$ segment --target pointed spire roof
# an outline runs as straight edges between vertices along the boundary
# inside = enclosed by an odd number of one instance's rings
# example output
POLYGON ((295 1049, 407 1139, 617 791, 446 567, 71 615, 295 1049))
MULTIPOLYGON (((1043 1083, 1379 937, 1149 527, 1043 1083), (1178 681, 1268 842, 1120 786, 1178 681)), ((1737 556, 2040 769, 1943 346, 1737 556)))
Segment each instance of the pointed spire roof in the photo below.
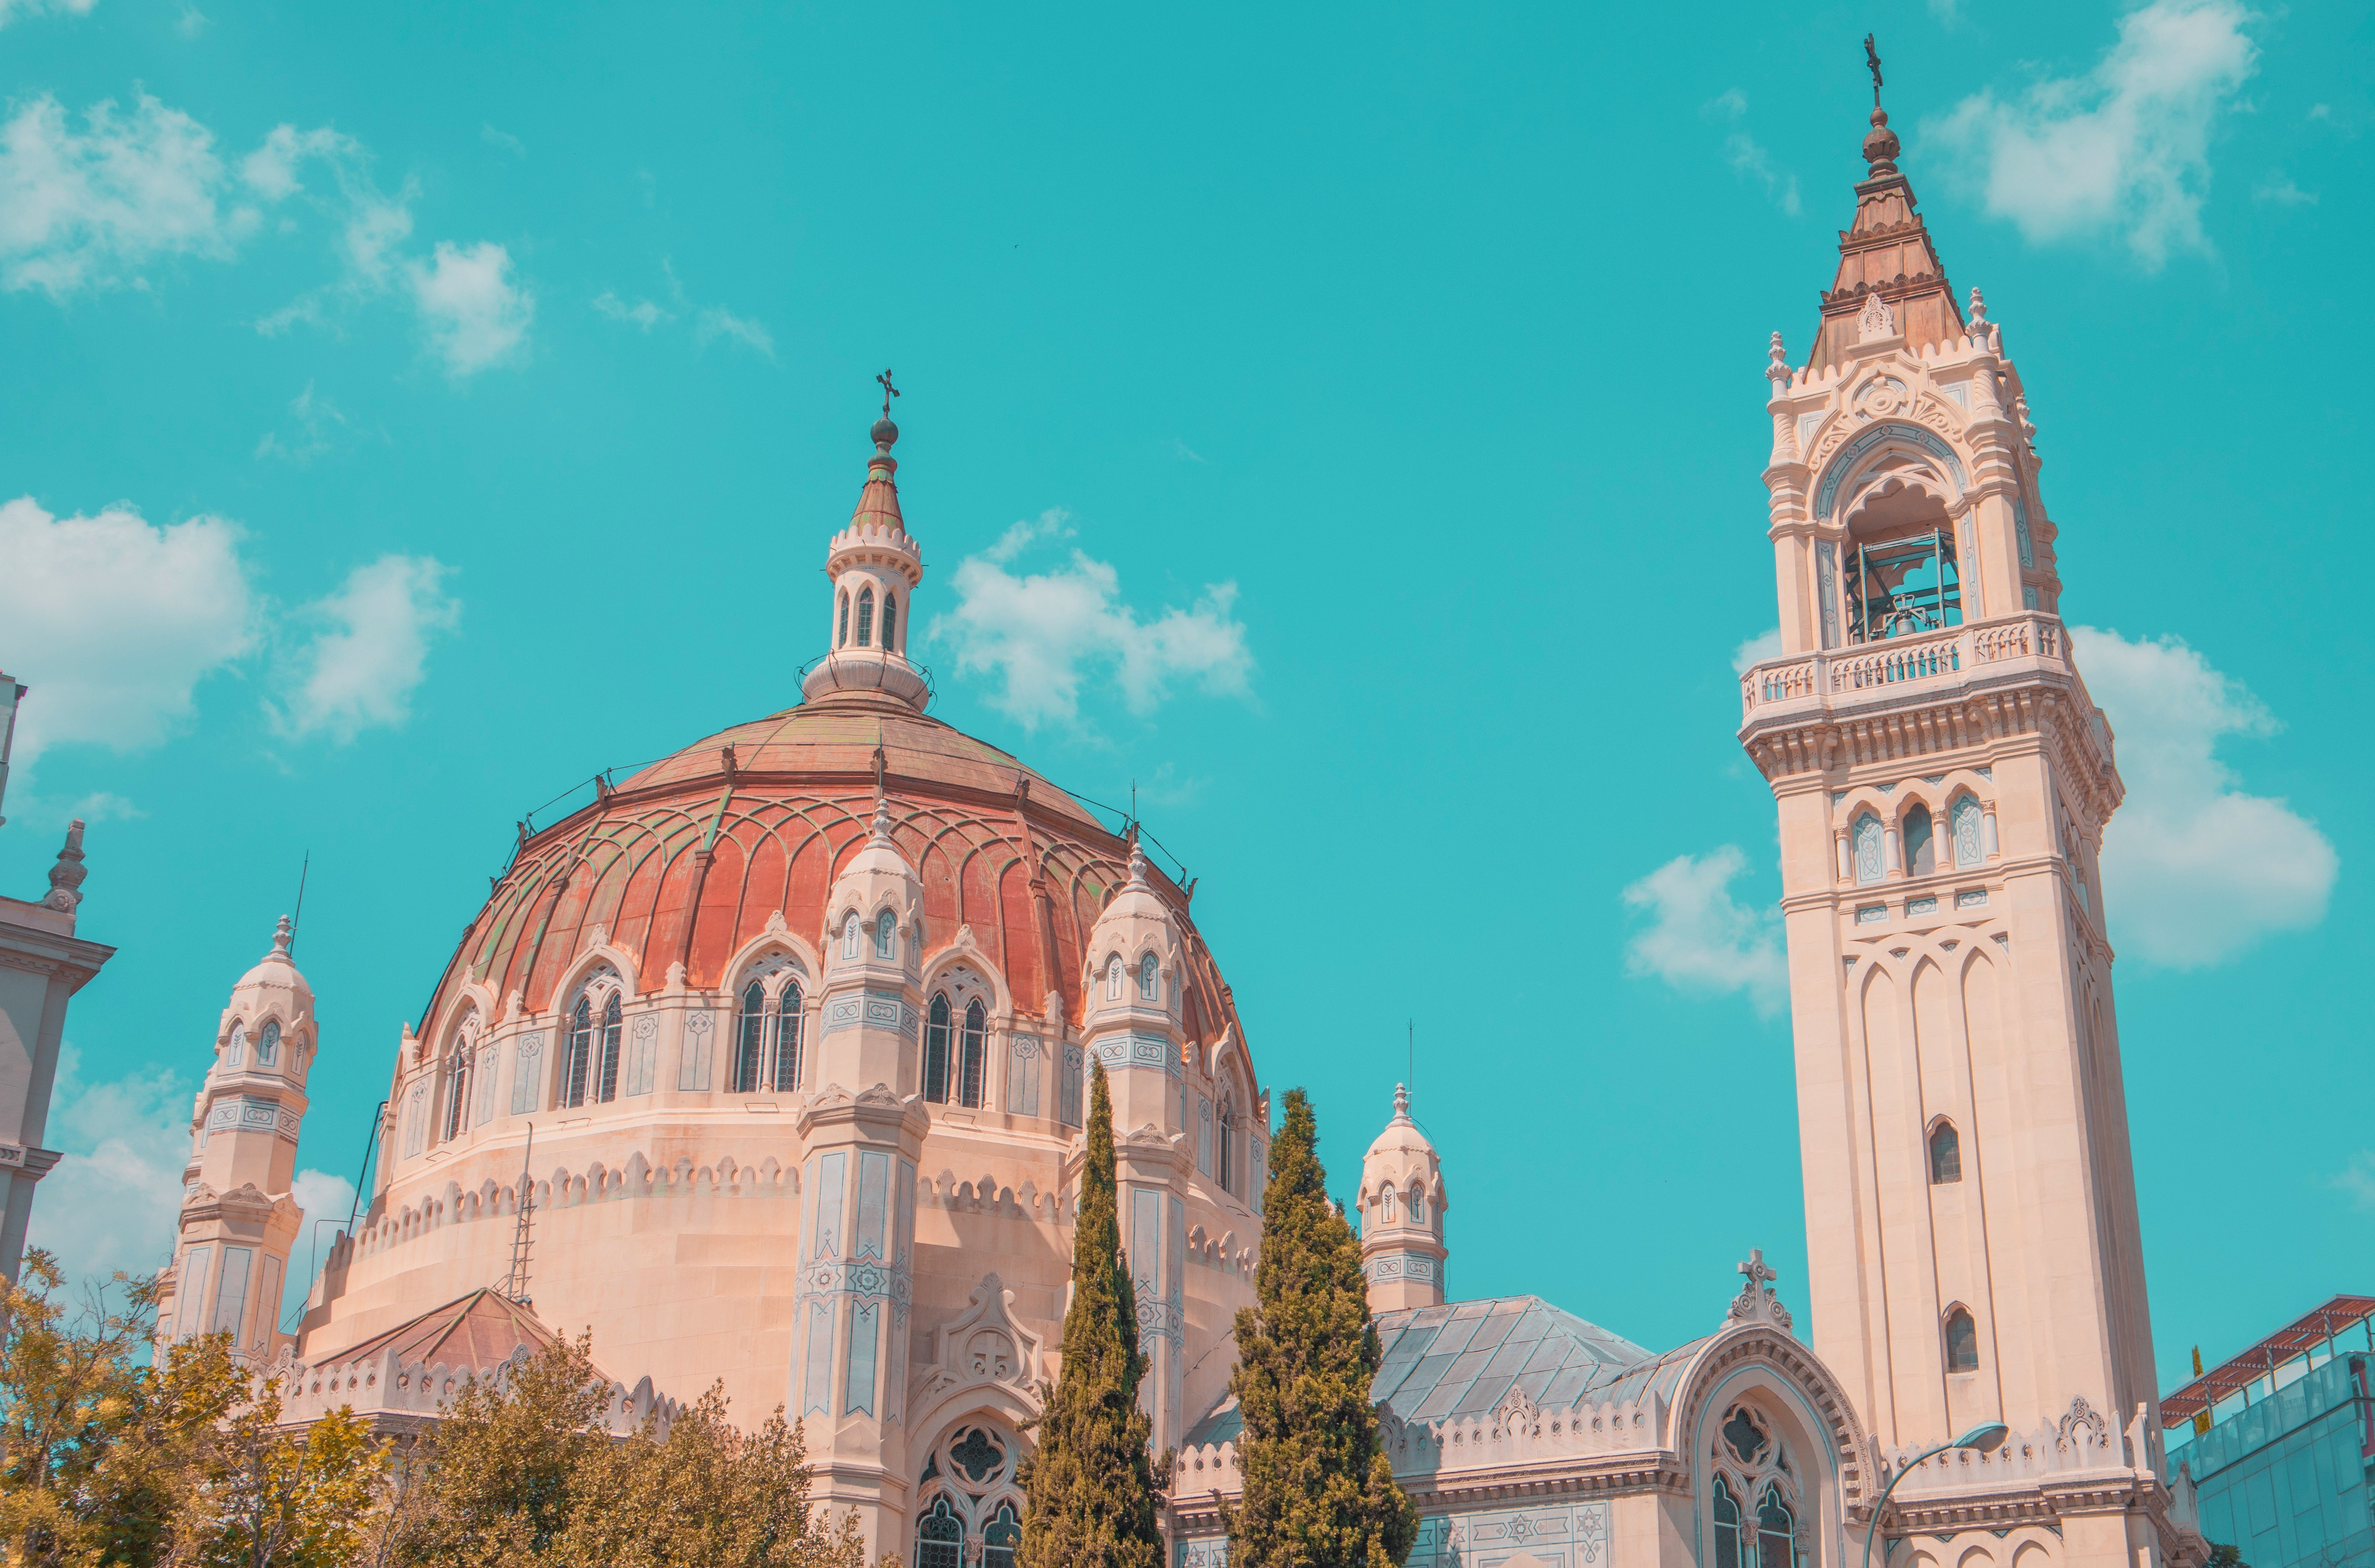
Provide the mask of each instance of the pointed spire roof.
POLYGON ((850 523, 853 528, 901 535, 904 530, 894 477, 898 464, 890 452, 899 436, 898 427, 886 415, 876 421, 869 431, 876 449, 868 465, 867 477, 850 523))
POLYGON ((1938 254, 1920 215, 1908 180, 1896 163, 1902 146, 1880 103, 1876 80, 1873 112, 1861 151, 1868 166, 1867 177, 1854 186, 1857 205, 1851 227, 1839 234, 1839 264, 1832 287, 1821 294, 1821 322, 1808 363, 1816 367, 1847 362, 1849 349, 1868 335, 1902 336, 1908 351, 1963 335, 1963 321, 1938 254), (1876 293, 1882 309, 1871 310, 1876 293))

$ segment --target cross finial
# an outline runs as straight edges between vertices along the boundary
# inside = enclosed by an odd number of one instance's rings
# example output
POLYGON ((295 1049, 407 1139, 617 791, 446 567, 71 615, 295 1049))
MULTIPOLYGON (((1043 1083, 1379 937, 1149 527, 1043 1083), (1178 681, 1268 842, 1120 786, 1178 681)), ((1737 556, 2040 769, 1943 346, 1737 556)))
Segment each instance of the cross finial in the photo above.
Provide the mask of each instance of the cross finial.
POLYGON ((1737 1271, 1747 1278, 1751 1289, 1760 1289, 1778 1277, 1777 1273, 1764 1263, 1761 1248, 1753 1248, 1750 1258, 1737 1265, 1737 1271))
POLYGON ((892 384, 893 371, 888 368, 875 378, 884 390, 883 415, 885 419, 889 418, 892 399, 901 395, 900 391, 892 384))
POLYGON ((1863 41, 1867 58, 1867 65, 1873 81, 1875 109, 1880 108, 1880 97, 1883 81, 1881 57, 1877 54, 1875 36, 1868 32, 1863 41))

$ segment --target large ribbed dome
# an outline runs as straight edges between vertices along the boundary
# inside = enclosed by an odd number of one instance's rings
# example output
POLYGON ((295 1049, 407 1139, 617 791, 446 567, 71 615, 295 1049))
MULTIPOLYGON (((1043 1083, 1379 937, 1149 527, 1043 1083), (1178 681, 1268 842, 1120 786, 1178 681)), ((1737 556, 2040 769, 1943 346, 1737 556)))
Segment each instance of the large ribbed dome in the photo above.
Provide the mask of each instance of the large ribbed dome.
MULTIPOLYGON (((1018 1005, 1036 1011, 1050 991, 1060 994, 1066 1017, 1079 1018, 1082 939, 1113 891, 1128 880, 1128 845, 1069 797, 1011 757, 892 698, 842 692, 717 733, 640 771, 610 794, 527 840, 467 933, 427 1016, 439 1019, 457 986, 476 982, 501 1000, 518 990, 528 1011, 549 1009, 566 967, 597 925, 634 959, 637 993, 662 989, 674 964, 695 988, 723 984, 722 967, 778 914, 789 930, 818 940, 833 877, 865 841, 874 810, 878 762, 897 843, 923 876, 928 944, 937 949, 964 926, 1006 977, 1018 1005)), ((1184 1021, 1190 1036, 1211 1039, 1235 1020, 1224 985, 1186 917, 1187 897, 1157 871, 1150 878, 1190 934, 1184 1021)))

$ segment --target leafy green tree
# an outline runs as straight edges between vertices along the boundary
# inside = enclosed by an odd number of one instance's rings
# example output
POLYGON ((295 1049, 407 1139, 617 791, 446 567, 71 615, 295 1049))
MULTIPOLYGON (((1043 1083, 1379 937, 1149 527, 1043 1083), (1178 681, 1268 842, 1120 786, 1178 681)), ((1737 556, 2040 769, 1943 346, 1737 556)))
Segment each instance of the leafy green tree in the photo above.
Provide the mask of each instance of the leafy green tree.
POLYGON ((1381 1359, 1354 1234, 1341 1211, 1327 1199, 1312 1109, 1298 1088, 1285 1096, 1283 1125, 1271 1146, 1254 1306, 1237 1314, 1235 1334, 1240 1360, 1232 1380, 1245 1427, 1236 1449, 1244 1496, 1229 1519, 1231 1568, 1399 1568, 1417 1537, 1417 1511, 1392 1478, 1370 1391, 1381 1359))
POLYGON ((1137 1399, 1145 1367, 1140 1349, 1133 1292, 1119 1243, 1117 1191, 1109 1090, 1102 1066, 1092 1057, 1086 1155, 1080 1180, 1071 1303, 1064 1323, 1060 1373, 1052 1390, 1042 1385, 1043 1413, 1035 1424, 1036 1447, 1022 1468, 1028 1506, 1019 1552, 1020 1568, 1161 1568, 1165 1552, 1157 1526, 1149 1444, 1151 1423, 1137 1399))

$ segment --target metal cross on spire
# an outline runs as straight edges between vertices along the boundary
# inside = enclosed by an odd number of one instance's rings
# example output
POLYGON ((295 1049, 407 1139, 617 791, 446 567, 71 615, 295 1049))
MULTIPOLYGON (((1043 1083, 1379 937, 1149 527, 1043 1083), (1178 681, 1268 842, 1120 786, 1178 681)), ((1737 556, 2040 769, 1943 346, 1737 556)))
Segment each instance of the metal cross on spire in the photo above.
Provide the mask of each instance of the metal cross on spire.
POLYGON ((1778 1277, 1777 1273, 1764 1263, 1761 1248, 1752 1248, 1750 1258, 1737 1265, 1737 1271, 1748 1279, 1751 1289, 1761 1288, 1778 1277))
POLYGON ((892 399, 903 394, 892 384, 893 371, 887 369, 875 378, 884 390, 883 415, 884 419, 889 419, 892 399))
POLYGON ((1881 57, 1877 54, 1875 36, 1868 32, 1863 41, 1867 58, 1867 65, 1873 82, 1875 108, 1880 107, 1880 97, 1883 81, 1881 57))

